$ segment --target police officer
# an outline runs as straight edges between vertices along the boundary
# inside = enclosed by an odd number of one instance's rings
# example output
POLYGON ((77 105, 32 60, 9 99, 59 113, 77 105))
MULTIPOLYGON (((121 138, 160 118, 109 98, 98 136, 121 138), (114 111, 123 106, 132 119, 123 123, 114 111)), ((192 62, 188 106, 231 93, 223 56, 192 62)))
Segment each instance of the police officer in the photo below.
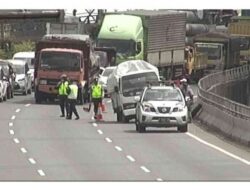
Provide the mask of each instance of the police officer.
POLYGON ((74 113, 76 117, 75 120, 78 120, 79 119, 79 115, 76 109, 77 98, 78 92, 78 87, 76 83, 76 82, 69 81, 69 85, 67 90, 68 94, 68 99, 69 109, 69 113, 66 119, 72 119, 72 113, 74 113))
POLYGON ((63 74, 62 76, 61 74, 61 80, 58 84, 56 88, 58 89, 58 95, 60 103, 61 115, 60 117, 65 117, 65 108, 66 110, 66 116, 68 116, 68 107, 67 94, 68 96, 67 92, 68 84, 67 75, 63 74))
POLYGON ((95 115, 94 118, 97 119, 97 115, 99 103, 100 105, 102 102, 103 93, 103 89, 101 85, 99 84, 98 83, 98 78, 96 78, 94 79, 94 83, 91 87, 91 99, 94 105, 94 111, 95 115))

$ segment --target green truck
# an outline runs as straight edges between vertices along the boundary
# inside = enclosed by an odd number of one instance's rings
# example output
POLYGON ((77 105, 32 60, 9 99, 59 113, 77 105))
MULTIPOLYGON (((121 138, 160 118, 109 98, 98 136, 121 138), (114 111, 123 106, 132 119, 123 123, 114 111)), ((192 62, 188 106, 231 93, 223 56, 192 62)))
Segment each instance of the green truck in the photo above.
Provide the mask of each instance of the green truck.
POLYGON ((185 39, 186 21, 186 13, 182 13, 175 11, 159 10, 161 11, 141 10, 130 11, 113 13, 108 13, 104 16, 97 39, 97 47, 111 47, 116 48, 116 64, 130 60, 144 60, 159 68, 158 69, 165 79, 176 78, 183 74, 184 62, 185 39))

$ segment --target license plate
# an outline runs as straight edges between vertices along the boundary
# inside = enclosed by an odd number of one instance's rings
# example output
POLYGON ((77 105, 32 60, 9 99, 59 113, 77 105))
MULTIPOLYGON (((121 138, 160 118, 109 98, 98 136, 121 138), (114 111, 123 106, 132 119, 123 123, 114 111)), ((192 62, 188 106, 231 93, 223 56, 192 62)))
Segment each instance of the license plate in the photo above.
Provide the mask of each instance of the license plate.
POLYGON ((161 123, 169 123, 170 122, 168 118, 160 118, 159 121, 161 123))

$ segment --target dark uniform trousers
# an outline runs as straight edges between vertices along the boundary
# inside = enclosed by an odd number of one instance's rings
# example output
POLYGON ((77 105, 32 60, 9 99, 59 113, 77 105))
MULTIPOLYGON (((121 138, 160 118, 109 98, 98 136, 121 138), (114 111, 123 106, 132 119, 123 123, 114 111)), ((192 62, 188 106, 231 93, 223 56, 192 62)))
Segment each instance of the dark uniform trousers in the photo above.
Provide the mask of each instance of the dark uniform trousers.
POLYGON ((68 116, 69 112, 68 104, 68 100, 67 95, 59 95, 60 106, 62 115, 65 116, 65 111, 64 111, 66 108, 66 116, 68 116))
POLYGON ((100 105, 102 102, 102 98, 92 98, 92 101, 94 105, 94 112, 96 116, 98 112, 99 103, 100 105))
POLYGON ((72 118, 72 113, 74 113, 77 118, 79 118, 78 111, 77 113, 76 106, 77 100, 75 99, 68 99, 69 107, 69 113, 68 117, 71 118, 72 118))

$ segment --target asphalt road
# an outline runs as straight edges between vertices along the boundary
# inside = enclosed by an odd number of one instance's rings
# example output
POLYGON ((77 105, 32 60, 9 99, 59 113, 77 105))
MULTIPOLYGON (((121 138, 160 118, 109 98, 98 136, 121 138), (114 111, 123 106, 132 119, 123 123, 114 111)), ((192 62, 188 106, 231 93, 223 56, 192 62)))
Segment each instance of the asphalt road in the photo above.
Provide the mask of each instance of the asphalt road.
POLYGON ((60 113, 58 105, 49 103, 40 105, 35 104, 32 95, 27 96, 17 96, 13 99, 0 104, 0 181, 17 181, 21 180, 36 181, 59 181, 63 180, 70 181, 74 181, 78 180, 83 181, 237 181, 250 180, 250 153, 247 149, 235 145, 213 134, 208 133, 194 124, 189 124, 189 131, 186 133, 180 133, 174 128, 165 129, 149 128, 146 133, 137 133, 133 122, 126 124, 120 124, 115 121, 115 116, 112 111, 109 99, 105 100, 108 112, 103 114, 104 118, 104 122, 95 122, 92 118, 92 113, 83 112, 79 105, 77 110, 80 114, 80 120, 67 120, 59 117, 60 113))

